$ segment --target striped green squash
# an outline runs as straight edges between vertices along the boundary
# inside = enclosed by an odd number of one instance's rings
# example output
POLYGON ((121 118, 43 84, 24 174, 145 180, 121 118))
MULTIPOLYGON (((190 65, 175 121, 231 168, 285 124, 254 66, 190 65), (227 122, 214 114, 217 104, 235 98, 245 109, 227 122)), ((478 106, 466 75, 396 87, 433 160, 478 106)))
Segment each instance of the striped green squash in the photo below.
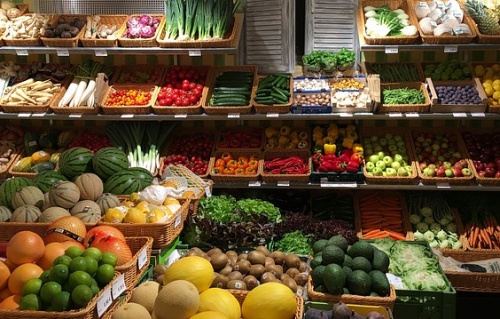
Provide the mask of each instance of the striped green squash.
POLYGON ((125 171, 118 172, 112 175, 108 178, 104 184, 104 193, 111 193, 117 195, 128 195, 134 192, 137 192, 143 189, 141 186, 141 182, 134 173, 124 170, 125 171))
POLYGON ((141 182, 141 186, 143 189, 151 184, 154 178, 150 171, 144 168, 140 167, 131 167, 126 170, 132 172, 133 172, 141 182))
POLYGON ((4 183, 0 185, 0 206, 6 206, 11 209, 13 209, 12 203, 12 199, 15 193, 21 189, 26 186, 30 186, 34 185, 33 180, 23 177, 14 177, 7 179, 4 183))
POLYGON ((92 160, 94 155, 90 149, 82 147, 73 147, 63 152, 59 160, 59 172, 65 176, 68 180, 72 180, 78 176, 85 172, 92 172, 92 160))
POLYGON ((112 175, 117 172, 121 171, 128 168, 129 164, 127 156, 125 152, 120 149, 116 147, 105 147, 98 150, 94 155, 92 162, 93 170, 99 177, 105 181, 112 175))
POLYGON ((67 178, 59 172, 52 170, 49 171, 44 171, 37 173, 34 179, 35 184, 39 187, 41 191, 45 193, 49 191, 58 181, 67 181, 67 178))

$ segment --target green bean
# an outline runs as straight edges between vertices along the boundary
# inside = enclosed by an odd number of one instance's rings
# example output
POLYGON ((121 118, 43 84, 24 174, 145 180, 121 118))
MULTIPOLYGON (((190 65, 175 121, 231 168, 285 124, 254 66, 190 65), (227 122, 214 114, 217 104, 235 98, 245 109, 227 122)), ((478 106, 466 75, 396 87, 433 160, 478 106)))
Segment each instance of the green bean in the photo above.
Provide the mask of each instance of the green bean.
POLYGON ((388 105, 393 104, 421 104, 425 103, 425 97, 422 91, 418 89, 404 88, 396 88, 394 89, 388 88, 382 90, 383 98, 383 103, 388 105))

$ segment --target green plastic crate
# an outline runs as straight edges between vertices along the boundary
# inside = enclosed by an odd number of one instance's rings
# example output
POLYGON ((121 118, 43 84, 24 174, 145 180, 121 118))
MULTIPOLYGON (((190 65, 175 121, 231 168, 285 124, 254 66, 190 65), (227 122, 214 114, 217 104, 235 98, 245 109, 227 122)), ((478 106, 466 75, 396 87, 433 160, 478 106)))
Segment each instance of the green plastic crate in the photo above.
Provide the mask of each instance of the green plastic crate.
POLYGON ((161 264, 165 264, 167 260, 177 247, 180 241, 179 237, 177 237, 174 241, 160 250, 155 250, 154 248, 151 254, 150 264, 154 266, 161 264))
POLYGON ((446 292, 417 291, 413 290, 400 290, 396 289, 396 293, 397 297, 394 306, 393 313, 395 318, 414 319, 456 319, 456 291, 452 286, 452 292, 446 292))

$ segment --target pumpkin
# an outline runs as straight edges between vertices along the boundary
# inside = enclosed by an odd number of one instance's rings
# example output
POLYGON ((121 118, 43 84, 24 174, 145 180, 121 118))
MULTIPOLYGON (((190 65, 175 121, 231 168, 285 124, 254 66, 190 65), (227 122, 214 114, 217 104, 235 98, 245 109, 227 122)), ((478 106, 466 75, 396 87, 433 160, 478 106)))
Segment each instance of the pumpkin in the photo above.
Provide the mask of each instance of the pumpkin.
POLYGON ((41 212, 39 208, 33 205, 24 205, 15 209, 12 213, 12 215, 10 219, 10 222, 18 222, 33 223, 38 221, 39 217, 41 214, 41 212))
POLYGON ((80 191, 78 187, 75 183, 68 181, 58 181, 49 191, 49 199, 51 203, 55 206, 59 206, 64 208, 68 208, 68 209, 72 207, 79 201, 80 197, 80 191))
POLYGON ((12 205, 14 209, 24 205, 33 205, 39 208, 41 208, 44 202, 44 195, 42 191, 38 187, 34 186, 26 186, 21 189, 15 193, 12 199, 12 205))
POLYGON ((101 179, 97 174, 91 173, 83 173, 74 180, 74 182, 78 187, 80 191, 80 199, 85 200, 90 200, 94 201, 102 195, 103 191, 103 183, 101 179))
POLYGON ((294 318, 297 307, 297 302, 296 297, 292 290, 287 286, 281 283, 273 282, 267 282, 256 287, 250 291, 249 291, 242 304, 241 310, 243 319, 290 319, 294 318))
POLYGON ((79 218, 85 223, 95 223, 99 221, 101 217, 101 212, 100 208, 98 204, 91 200, 83 200, 74 205, 70 211, 71 215, 79 218))
POLYGON ((219 288, 209 288, 200 294, 200 304, 197 312, 212 311, 219 312, 223 314, 229 319, 241 319, 241 307, 239 302, 234 295, 227 290, 219 288))
POLYGON ((31 161, 32 165, 35 164, 49 161, 51 156, 50 153, 44 150, 39 150, 41 151, 34 152, 31 156, 31 161))
POLYGON ((70 213, 67 209, 60 207, 53 206, 55 207, 50 207, 44 210, 41 214, 38 220, 38 222, 50 223, 58 219, 59 218, 66 216, 70 216, 70 213))
POLYGON ((170 265, 164 274, 163 281, 164 285, 176 280, 186 280, 194 284, 199 292, 201 293, 210 287, 214 277, 214 271, 210 262, 205 258, 197 256, 187 256, 176 261, 170 265))
POLYGON ((8 207, 4 206, 0 206, 0 222, 8 222, 11 217, 12 213, 10 209, 8 207))
POLYGON ((118 197, 114 194, 110 193, 103 193, 96 201, 100 208, 103 215, 109 208, 112 208, 120 206, 120 201, 118 197))

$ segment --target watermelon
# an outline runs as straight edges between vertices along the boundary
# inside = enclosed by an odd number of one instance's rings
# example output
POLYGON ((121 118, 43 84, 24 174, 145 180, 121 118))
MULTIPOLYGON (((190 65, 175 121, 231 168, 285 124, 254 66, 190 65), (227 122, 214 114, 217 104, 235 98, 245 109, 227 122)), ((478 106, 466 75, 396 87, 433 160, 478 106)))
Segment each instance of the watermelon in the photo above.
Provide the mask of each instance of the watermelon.
POLYGON ((47 170, 49 171, 44 171, 40 172, 35 176, 34 181, 36 185, 41 190, 45 193, 49 191, 52 186, 59 181, 67 181, 67 178, 62 174, 56 171, 52 170, 47 170))
POLYGON ((111 175, 105 182, 104 185, 104 193, 111 193, 117 195, 128 195, 134 192, 138 192, 143 189, 142 186, 141 181, 135 173, 124 170, 111 175))
POLYGON ((59 160, 59 172, 65 176, 70 181, 85 172, 92 172, 92 160, 94 155, 90 149, 83 147, 73 147, 63 152, 59 160))
POLYGON ((34 181, 30 179, 23 177, 14 177, 6 180, 0 187, 0 206, 5 206, 13 210, 12 202, 12 198, 16 192, 26 186, 34 186, 34 181))
POLYGON ((119 172, 129 167, 128 159, 126 153, 120 149, 116 147, 105 147, 98 150, 94 155, 92 162, 93 169, 96 174, 103 180, 107 180, 110 176, 117 172, 119 172))
POLYGON ((131 167, 126 170, 134 173, 141 182, 141 186, 143 189, 151 184, 154 178, 150 171, 144 168, 140 167, 131 167))

